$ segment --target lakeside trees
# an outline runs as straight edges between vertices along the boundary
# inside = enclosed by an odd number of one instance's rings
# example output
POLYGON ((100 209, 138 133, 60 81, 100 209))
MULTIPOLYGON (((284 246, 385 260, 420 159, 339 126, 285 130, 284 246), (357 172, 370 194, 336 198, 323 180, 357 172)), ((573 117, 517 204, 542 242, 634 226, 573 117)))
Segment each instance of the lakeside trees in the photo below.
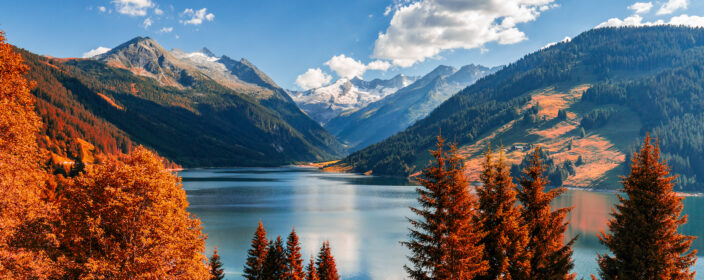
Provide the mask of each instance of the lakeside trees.
MULTIPOLYGON (((435 163, 424 170, 420 182, 423 187, 417 188, 421 209, 411 208, 421 219, 411 220, 410 241, 402 243, 412 250, 409 258, 415 267, 405 269, 411 279, 575 279, 576 275, 570 272, 573 266, 571 247, 576 237, 565 243, 564 236, 569 223, 565 220, 570 208, 551 209, 550 203, 564 191, 564 187, 545 191, 547 183, 539 147, 534 150, 519 182, 520 188, 514 185, 501 151, 498 160, 494 161, 490 149, 487 150, 481 178, 483 184, 477 187, 479 205, 461 216, 449 215, 458 182, 464 172, 453 144, 449 152, 443 152, 444 140, 438 136, 437 149, 430 152, 435 158, 435 163), (477 250, 484 249, 473 262, 484 266, 480 272, 463 266, 463 274, 452 266, 454 256, 447 251, 477 250), (451 224, 463 224, 472 222, 479 226, 470 236, 476 239, 470 243, 451 243, 446 241, 454 238, 451 224), (522 204, 517 206, 516 199, 522 204)), ((669 176, 669 167, 661 161, 659 147, 650 144, 650 136, 646 137, 640 152, 634 155, 630 174, 623 180, 625 197, 619 195, 620 203, 609 224, 610 233, 601 233, 600 240, 614 255, 599 255, 600 276, 606 279, 693 279, 695 274, 689 270, 696 260, 696 250, 689 250, 694 238, 677 232, 679 226, 687 222, 686 216, 680 217, 683 205, 673 189, 674 176, 669 176)), ((470 191, 465 187, 462 195, 471 196, 470 191)))
POLYGON ((312 256, 305 273, 302 266, 303 260, 300 253, 300 245, 295 229, 288 236, 285 248, 283 242, 279 235, 274 242, 274 239, 267 244, 266 232, 261 221, 252 239, 252 246, 248 253, 247 261, 245 265, 243 276, 247 279, 266 280, 284 279, 289 280, 299 279, 314 280, 339 280, 340 278, 332 252, 328 241, 323 242, 319 252, 318 257, 314 262, 312 256))

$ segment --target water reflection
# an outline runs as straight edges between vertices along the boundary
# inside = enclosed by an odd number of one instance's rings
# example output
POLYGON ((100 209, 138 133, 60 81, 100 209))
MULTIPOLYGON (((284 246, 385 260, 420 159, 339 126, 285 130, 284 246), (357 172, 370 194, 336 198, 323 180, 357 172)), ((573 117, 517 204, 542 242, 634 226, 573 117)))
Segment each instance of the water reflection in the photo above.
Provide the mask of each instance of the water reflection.
MULTIPOLYGON (((407 239, 408 224, 406 218, 410 213, 408 206, 416 205, 415 187, 405 180, 364 176, 349 174, 322 173, 313 169, 297 168, 241 168, 235 169, 200 169, 181 172, 190 205, 190 211, 199 216, 209 237, 207 241, 208 252, 218 245, 229 279, 239 279, 254 230, 259 220, 264 223, 270 238, 281 235, 284 239, 294 225, 302 243, 302 254, 307 258, 316 253, 323 241, 329 240, 338 265, 338 269, 345 279, 405 279, 403 268, 408 251, 398 243, 407 239)), ((618 201, 613 193, 569 190, 554 202, 554 207, 575 207, 568 217, 571 222, 568 231, 568 237, 580 236, 574 247, 575 270, 580 278, 588 279, 590 273, 596 274, 596 252, 604 252, 595 235, 601 230, 605 229, 612 205, 618 201)), ((690 222, 680 229, 688 235, 702 236, 704 229, 704 197, 686 197, 683 202, 690 222)), ((696 240, 693 246, 701 252, 704 248, 704 240, 696 240)), ((698 275, 697 279, 704 279, 704 275, 698 275)))

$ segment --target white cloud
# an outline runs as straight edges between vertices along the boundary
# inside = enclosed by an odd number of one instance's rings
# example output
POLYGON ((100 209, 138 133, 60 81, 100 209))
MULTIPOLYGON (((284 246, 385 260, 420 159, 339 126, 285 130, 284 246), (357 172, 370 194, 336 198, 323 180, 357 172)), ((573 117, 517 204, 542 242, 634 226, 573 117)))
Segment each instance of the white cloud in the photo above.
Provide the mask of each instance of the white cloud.
POLYGON ((367 69, 366 65, 361 62, 345 56, 344 53, 340 55, 334 56, 331 59, 324 63, 327 66, 333 71, 340 77, 350 79, 356 76, 361 77, 367 69))
POLYGON ((670 25, 682 25, 692 27, 704 27, 704 17, 696 16, 690 16, 683 14, 683 15, 672 17, 669 22, 670 25))
POLYGON ((84 58, 88 58, 96 56, 107 52, 111 50, 110 48, 99 46, 98 48, 94 49, 91 50, 82 54, 83 59, 84 58))
POLYGON ((323 86, 327 84, 332 80, 332 76, 323 72, 320 68, 309 68, 305 73, 298 76, 295 82, 298 86, 305 90, 316 88, 323 86))
POLYGON ((367 69, 370 70, 379 70, 384 71, 388 70, 391 66, 392 65, 388 62, 386 61, 376 60, 371 62, 367 65, 367 69))
POLYGON ((667 22, 663 20, 659 20, 652 22, 642 22, 643 18, 638 15, 634 15, 626 18, 622 20, 618 18, 613 18, 596 26, 596 28, 609 27, 618 27, 629 26, 633 27, 640 26, 672 25, 678 26, 699 27, 704 27, 704 17, 696 16, 691 16, 685 14, 673 17, 667 22))
POLYGON ((143 21, 143 25, 145 29, 146 29, 152 25, 153 23, 151 19, 152 18, 147 18, 143 21))
POLYGON ((407 67, 431 57, 435 57, 445 50, 481 48, 487 43, 494 42, 501 44, 512 44, 525 40, 527 35, 518 29, 517 25, 535 20, 543 11, 556 7, 552 0, 509 0, 497 1, 475 0, 422 0, 410 2, 396 2, 403 4, 387 8, 385 14, 394 13, 389 26, 385 33, 380 33, 375 43, 373 57, 392 61, 394 65, 407 67))
POLYGON ((154 6, 154 3, 150 0, 112 0, 113 4, 115 5, 115 9, 120 13, 132 16, 146 16, 148 9, 154 6))
POLYGON ((330 70, 334 71, 338 77, 343 78, 350 79, 356 77, 361 77, 368 70, 377 70, 386 71, 391 67, 391 63, 387 61, 377 60, 373 61, 366 65, 360 61, 353 59, 342 54, 334 56, 323 64, 330 68, 330 70))
POLYGON ((100 12, 106 12, 106 7, 102 6, 99 6, 98 9, 100 12))
POLYGON ((173 27, 164 27, 160 29, 159 32, 162 33, 169 33, 173 31, 173 27))
POLYGON ((688 0, 669 0, 669 1, 663 4, 656 14, 658 15, 671 14, 675 11, 681 9, 687 9, 688 4, 688 0))
POLYGON ((161 11, 161 9, 157 7, 157 8, 154 9, 154 13, 157 15, 162 15, 164 13, 162 9, 161 11))
POLYGON ((192 25, 198 25, 202 24, 204 20, 209 21, 213 21, 215 17, 213 13, 207 13, 207 8, 203 8, 199 10, 187 9, 186 8, 182 14, 182 18, 184 16, 190 19, 185 20, 182 20, 181 23, 185 25, 191 24, 192 25))
POLYGON ((652 8, 653 6, 652 2, 637 2, 628 7, 628 9, 635 10, 633 11, 637 14, 640 14, 649 12, 652 8))
POLYGON ((559 43, 566 43, 571 41, 571 37, 567 36, 566 37, 561 40, 562 41, 557 42, 553 42, 546 44, 543 48, 542 46, 541 50, 544 49, 551 47, 558 44, 559 43))

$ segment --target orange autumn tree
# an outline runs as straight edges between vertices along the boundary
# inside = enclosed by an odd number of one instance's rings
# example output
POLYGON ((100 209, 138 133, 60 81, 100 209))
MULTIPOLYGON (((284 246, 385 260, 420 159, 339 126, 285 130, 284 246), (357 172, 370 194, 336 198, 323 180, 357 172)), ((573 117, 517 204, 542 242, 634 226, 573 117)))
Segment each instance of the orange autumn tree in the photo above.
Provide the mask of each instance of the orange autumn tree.
POLYGON ((266 236, 266 232, 261 221, 260 220, 258 227, 255 232, 254 236, 251 242, 252 243, 251 247, 248 251, 248 256, 245 264, 244 271, 244 278, 250 280, 263 279, 263 269, 267 254, 267 250, 268 242, 266 236))
POLYGON ((544 174, 544 167, 540 157, 540 148, 536 147, 530 159, 528 167, 523 171, 524 175, 519 181, 521 187, 518 191, 517 197, 523 206, 522 211, 523 221, 527 227, 529 240, 526 248, 531 252, 530 263, 530 271, 527 280, 555 279, 556 280, 573 279, 577 276, 570 272, 574 265, 572 259, 572 245, 577 237, 571 239, 568 243, 564 244, 564 234, 569 223, 565 221, 570 208, 551 209, 550 203, 565 191, 564 187, 555 188, 546 192, 545 187, 549 182, 544 174))
POLYGON ((57 244, 49 233, 47 218, 52 208, 41 199, 46 175, 40 168, 40 155, 36 137, 41 125, 40 120, 34 110, 34 98, 30 91, 31 86, 23 76, 28 70, 21 56, 14 51, 11 45, 5 42, 4 32, 0 32, 0 276, 5 279, 44 279, 54 273, 52 261, 45 249, 53 247, 57 244))
POLYGON ((142 147, 138 147, 129 155, 124 155, 119 158, 107 158, 100 164, 87 166, 85 174, 74 179, 65 188, 60 199, 60 210, 61 224, 57 231, 64 257, 63 263, 66 269, 65 279, 208 279, 212 277, 208 270, 204 253, 204 237, 200 221, 187 212, 188 203, 179 177, 165 169, 159 157, 142 147))
POLYGON ((695 272, 689 270, 696 260, 696 250, 689 250, 695 237, 678 233, 678 227, 687 222, 687 216, 682 216, 683 205, 682 198, 673 191, 675 176, 670 176, 670 169, 660 158, 659 145, 653 146, 648 134, 639 153, 634 153, 631 165, 631 172, 622 182, 626 196, 618 195, 619 202, 612 214, 613 218, 608 223, 609 233, 601 232, 599 239, 608 248, 612 255, 607 254, 599 255, 600 276, 605 280, 620 279, 664 280, 669 279, 694 279, 695 272))
POLYGON ((477 205, 476 198, 469 191, 468 181, 463 172, 462 161, 457 154, 456 146, 452 145, 450 151, 444 152, 444 139, 438 135, 437 142, 437 149, 430 153, 435 159, 435 164, 423 170, 423 176, 419 180, 422 186, 417 189, 420 208, 410 208, 413 212, 420 216, 419 220, 408 219, 412 226, 410 235, 411 241, 401 242, 411 250, 412 255, 408 257, 414 267, 404 266, 411 279, 471 279, 485 272, 487 268, 487 262, 483 260, 483 248, 479 243, 483 236, 483 232, 478 229, 479 225, 476 221, 475 213, 477 205))
POLYGON ((340 276, 337 271, 336 264, 333 256, 331 252, 329 241, 324 241, 320 249, 318 257, 316 261, 317 267, 317 271, 318 279, 323 280, 339 280, 340 276))
POLYGON ((305 280, 319 280, 318 273, 315 264, 313 255, 312 257, 311 255, 309 263, 306 267, 306 271, 307 271, 305 280))
POLYGON ((287 240, 286 247, 285 255, 286 261, 286 271, 284 275, 284 279, 289 280, 302 280, 305 278, 305 274, 303 271, 303 262, 299 240, 294 228, 289 235, 287 240))
POLYGON ((528 244, 528 231, 521 218, 521 207, 516 205, 516 192, 509 168, 505 160, 502 149, 497 163, 493 161, 490 147, 486 153, 482 172, 480 176, 483 185, 477 188, 477 192, 479 199, 479 210, 478 221, 481 225, 481 229, 487 233, 481 241, 484 248, 485 257, 489 266, 487 273, 477 278, 489 280, 498 279, 527 279, 530 271, 530 252, 525 249, 528 244))

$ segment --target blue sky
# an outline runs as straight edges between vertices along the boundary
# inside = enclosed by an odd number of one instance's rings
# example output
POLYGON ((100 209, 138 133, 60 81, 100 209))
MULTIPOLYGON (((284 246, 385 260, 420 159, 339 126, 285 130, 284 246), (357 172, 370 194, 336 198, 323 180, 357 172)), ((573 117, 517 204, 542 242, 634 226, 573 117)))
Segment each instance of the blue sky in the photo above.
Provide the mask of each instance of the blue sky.
POLYGON ((191 52, 206 46, 216 54, 248 59, 268 74, 282 87, 296 89, 324 84, 340 77, 389 78, 397 74, 423 75, 440 64, 458 66, 472 63, 493 66, 509 63, 552 42, 575 36, 600 24, 613 25, 682 24, 704 27, 704 1, 682 0, 642 1, 598 0, 418 0, 355 0, 293 1, 287 0, 217 1, 115 0, 74 1, 25 1, 1 1, 0 6, 0 29, 5 31, 9 42, 36 53, 60 57, 80 57, 85 53, 99 47, 111 48, 136 36, 151 36, 167 49, 176 48, 191 52))

